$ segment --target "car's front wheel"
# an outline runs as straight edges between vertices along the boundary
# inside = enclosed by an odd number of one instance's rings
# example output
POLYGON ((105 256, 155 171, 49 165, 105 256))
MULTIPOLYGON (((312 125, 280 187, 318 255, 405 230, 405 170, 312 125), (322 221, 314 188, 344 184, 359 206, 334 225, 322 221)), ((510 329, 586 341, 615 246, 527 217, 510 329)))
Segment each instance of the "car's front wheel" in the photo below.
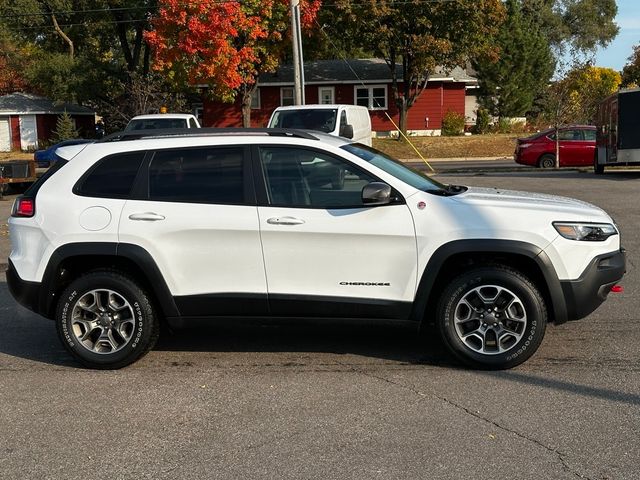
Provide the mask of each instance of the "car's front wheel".
POLYGON ((59 337, 66 348, 80 363, 89 368, 104 369, 117 369, 133 363, 153 347, 159 335, 159 322, 155 314, 148 296, 135 281, 118 272, 109 270, 99 270, 80 277, 71 283, 62 294, 59 301, 55 318, 59 337))
POLYGON ((474 368, 495 369, 507 369, 522 363, 534 354, 540 345, 544 336, 547 320, 547 313, 545 303, 538 289, 528 278, 512 268, 500 265, 491 265, 470 270, 452 280, 443 293, 438 306, 438 327, 444 343, 453 354, 464 363, 474 368))

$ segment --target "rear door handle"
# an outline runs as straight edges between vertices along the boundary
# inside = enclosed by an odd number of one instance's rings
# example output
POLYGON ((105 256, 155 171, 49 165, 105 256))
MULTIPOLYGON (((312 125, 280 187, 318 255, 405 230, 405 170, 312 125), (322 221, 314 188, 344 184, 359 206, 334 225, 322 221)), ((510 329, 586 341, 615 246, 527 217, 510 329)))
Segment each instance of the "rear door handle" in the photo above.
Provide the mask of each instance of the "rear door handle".
POLYGON ((165 216, 151 212, 145 212, 143 213, 136 213, 129 215, 129 220, 140 221, 157 221, 164 220, 165 216))
POLYGON ((287 216, 282 217, 274 217, 267 219, 267 223, 274 225, 300 225, 305 223, 305 221, 301 219, 293 217, 287 216))

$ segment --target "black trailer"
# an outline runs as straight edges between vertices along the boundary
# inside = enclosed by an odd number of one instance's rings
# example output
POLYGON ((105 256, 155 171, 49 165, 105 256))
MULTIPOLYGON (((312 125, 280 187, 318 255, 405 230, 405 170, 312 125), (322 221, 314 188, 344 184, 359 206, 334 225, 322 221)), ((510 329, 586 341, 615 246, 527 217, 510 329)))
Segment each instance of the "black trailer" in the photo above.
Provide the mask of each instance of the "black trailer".
POLYGON ((597 132, 596 142, 597 146, 596 154, 594 158, 594 171, 598 174, 603 173, 606 166, 617 166, 640 165, 640 88, 621 90, 602 101, 599 108, 596 120, 597 132))

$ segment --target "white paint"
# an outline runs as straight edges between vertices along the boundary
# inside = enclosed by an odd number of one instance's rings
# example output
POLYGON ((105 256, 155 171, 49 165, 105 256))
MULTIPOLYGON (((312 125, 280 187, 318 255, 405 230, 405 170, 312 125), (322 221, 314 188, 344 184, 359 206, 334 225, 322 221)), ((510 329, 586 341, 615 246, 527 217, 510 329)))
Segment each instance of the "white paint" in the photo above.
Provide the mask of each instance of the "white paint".
POLYGON ((0 151, 7 152, 11 150, 11 135, 10 128, 9 117, 0 118, 0 151))
POLYGON ((36 116, 35 115, 20 115, 19 118, 20 130, 21 148, 23 151, 34 150, 38 148, 36 116))
POLYGON ((81 227, 89 231, 99 231, 107 228, 111 221, 112 216, 108 208, 100 206, 93 206, 86 209, 80 214, 79 221, 81 227))

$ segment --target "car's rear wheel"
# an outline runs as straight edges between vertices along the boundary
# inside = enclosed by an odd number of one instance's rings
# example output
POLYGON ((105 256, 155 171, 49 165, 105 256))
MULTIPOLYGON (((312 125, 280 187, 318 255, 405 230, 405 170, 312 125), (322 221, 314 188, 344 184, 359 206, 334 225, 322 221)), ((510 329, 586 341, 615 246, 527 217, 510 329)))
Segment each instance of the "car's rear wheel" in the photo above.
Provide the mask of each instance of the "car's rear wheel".
POLYGON ((154 312, 149 298, 136 282, 120 273, 109 270, 99 270, 80 277, 70 284, 61 295, 55 318, 59 337, 68 351, 85 367, 100 369, 116 369, 131 364, 145 354, 154 346, 159 334, 159 322, 154 312))
POLYGON ((538 163, 539 168, 549 169, 550 168, 554 168, 555 166, 555 156, 551 154, 546 154, 541 156, 538 163))
POLYGON ((502 265, 492 265, 467 271, 450 282, 443 293, 438 306, 438 327, 444 343, 453 354, 464 363, 474 368, 493 369, 508 369, 520 364, 532 356, 538 348, 544 336, 547 320, 546 306, 540 292, 532 282, 518 271, 502 265))

